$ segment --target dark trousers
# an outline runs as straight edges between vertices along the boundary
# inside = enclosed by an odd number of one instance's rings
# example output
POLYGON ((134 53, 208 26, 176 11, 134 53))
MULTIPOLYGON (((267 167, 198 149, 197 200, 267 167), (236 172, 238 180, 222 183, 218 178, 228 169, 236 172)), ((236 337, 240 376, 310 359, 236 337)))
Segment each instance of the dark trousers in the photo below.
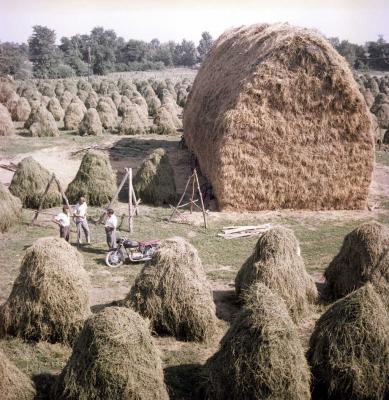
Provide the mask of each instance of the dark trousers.
POLYGON ((112 249, 116 247, 116 230, 111 228, 105 228, 106 234, 106 239, 109 249, 112 249))
POLYGON ((70 240, 70 226, 60 226, 60 238, 62 238, 66 240, 68 243, 70 240))

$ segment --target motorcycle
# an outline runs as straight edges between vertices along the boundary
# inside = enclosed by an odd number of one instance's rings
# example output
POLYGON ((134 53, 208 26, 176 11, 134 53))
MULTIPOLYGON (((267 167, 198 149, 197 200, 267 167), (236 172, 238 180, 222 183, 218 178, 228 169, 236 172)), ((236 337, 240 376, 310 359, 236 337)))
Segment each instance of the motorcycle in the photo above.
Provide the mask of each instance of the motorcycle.
POLYGON ((131 262, 141 262, 146 261, 151 259, 154 253, 160 245, 160 241, 158 240, 140 241, 140 242, 125 238, 121 238, 117 240, 117 247, 111 250, 107 253, 105 261, 107 266, 113 268, 117 268, 121 266, 127 259, 131 262))

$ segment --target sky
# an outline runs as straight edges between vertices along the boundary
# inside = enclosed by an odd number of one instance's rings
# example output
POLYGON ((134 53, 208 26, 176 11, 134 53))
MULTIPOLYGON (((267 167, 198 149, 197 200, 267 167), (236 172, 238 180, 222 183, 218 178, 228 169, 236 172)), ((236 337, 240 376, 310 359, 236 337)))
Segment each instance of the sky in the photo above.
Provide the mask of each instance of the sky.
POLYGON ((335 36, 362 44, 367 41, 376 39, 380 33, 389 41, 389 0, 279 0, 206 0, 85 0, 0 0, 0 41, 25 42, 31 34, 33 25, 45 25, 57 32, 57 42, 63 36, 88 33, 94 26, 102 26, 107 29, 114 29, 119 36, 149 41, 154 38, 164 41, 171 40, 180 41, 184 38, 198 42, 202 32, 206 30, 215 38, 228 28, 264 22, 288 22, 294 25, 317 29, 328 37, 335 36))

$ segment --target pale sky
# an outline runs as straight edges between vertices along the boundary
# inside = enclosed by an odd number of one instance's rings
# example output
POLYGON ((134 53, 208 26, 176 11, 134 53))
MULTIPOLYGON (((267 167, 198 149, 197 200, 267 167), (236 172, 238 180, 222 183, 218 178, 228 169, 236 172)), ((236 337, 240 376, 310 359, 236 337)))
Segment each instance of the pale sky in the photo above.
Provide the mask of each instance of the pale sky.
POLYGON ((227 0, 165 0, 159 1, 151 0, 0 0, 0 41, 25 42, 31 34, 33 25, 45 25, 57 32, 57 40, 63 36, 88 33, 94 26, 102 26, 107 29, 114 29, 118 35, 126 39, 133 38, 149 41, 155 37, 162 41, 173 40, 179 41, 184 38, 198 42, 202 31, 207 30, 216 38, 227 28, 263 22, 288 22, 295 25, 317 29, 327 36, 335 36, 359 43, 377 39, 378 34, 383 34, 389 42, 389 0, 280 0, 243 0, 239 1, 227 0))

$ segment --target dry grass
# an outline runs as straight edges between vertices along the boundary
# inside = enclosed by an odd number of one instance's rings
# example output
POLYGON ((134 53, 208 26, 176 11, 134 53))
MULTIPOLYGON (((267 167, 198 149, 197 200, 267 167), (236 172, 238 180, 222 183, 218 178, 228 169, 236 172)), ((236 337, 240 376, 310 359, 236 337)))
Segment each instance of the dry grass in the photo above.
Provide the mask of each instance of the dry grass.
POLYGON ((59 136, 59 133, 57 125, 53 116, 46 108, 45 106, 41 105, 32 111, 30 115, 25 123, 25 128, 29 129, 30 135, 36 137, 34 136, 43 137, 50 137, 59 136))
POLYGON ((0 310, 0 333, 7 334, 21 337, 28 340, 70 343, 76 337, 89 313, 89 277, 84 269, 82 256, 75 249, 62 239, 49 237, 39 239, 27 250, 22 262, 20 272, 14 283, 10 296, 0 310))
POLYGON ((6 107, 0 103, 0 136, 8 136, 13 135, 15 134, 15 130, 10 113, 6 107))
POLYGON ((374 146, 368 109, 346 62, 323 37, 312 31, 283 24, 269 25, 264 24, 238 28, 227 32, 218 39, 200 69, 189 96, 184 113, 184 133, 186 142, 197 157, 202 171, 211 183, 221 209, 255 210, 287 208, 304 209, 365 209, 374 163, 374 146))
POLYGON ((66 130, 74 130, 78 131, 79 127, 80 124, 84 117, 85 112, 82 107, 78 102, 74 102, 72 101, 67 107, 65 112, 64 121, 64 126, 66 130))
POLYGON ((102 124, 100 120, 99 114, 95 108, 89 108, 87 112, 85 114, 79 126, 79 131, 80 135, 90 135, 97 136, 102 135, 102 124))
POLYGON ((12 195, 0 181, 0 232, 4 232, 8 230, 12 226, 16 224, 20 221, 21 216, 22 206, 20 199, 12 195))

